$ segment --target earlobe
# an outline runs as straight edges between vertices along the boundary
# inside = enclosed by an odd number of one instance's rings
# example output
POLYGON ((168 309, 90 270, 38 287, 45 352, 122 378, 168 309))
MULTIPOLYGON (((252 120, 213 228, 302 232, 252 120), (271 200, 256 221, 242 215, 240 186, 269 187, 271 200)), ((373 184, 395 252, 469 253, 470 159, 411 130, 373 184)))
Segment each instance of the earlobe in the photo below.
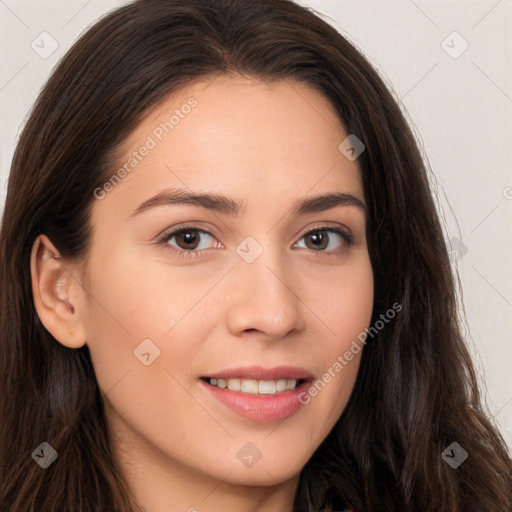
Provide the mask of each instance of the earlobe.
POLYGON ((70 348, 79 348, 87 343, 80 304, 83 291, 80 285, 72 275, 71 268, 61 256, 46 235, 40 235, 34 242, 31 253, 30 263, 32 290, 34 303, 38 316, 45 327, 56 340, 70 348))

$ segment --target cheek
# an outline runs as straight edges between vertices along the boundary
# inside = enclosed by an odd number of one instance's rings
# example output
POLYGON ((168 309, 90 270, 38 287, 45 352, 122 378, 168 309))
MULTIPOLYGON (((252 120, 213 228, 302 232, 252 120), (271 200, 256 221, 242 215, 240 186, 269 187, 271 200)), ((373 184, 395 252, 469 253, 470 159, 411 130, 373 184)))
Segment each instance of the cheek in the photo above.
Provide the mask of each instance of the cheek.
POLYGON ((208 301, 201 301, 211 287, 212 275, 203 275, 199 272, 187 272, 179 268, 174 269, 161 263, 156 264, 141 257, 138 251, 124 250, 121 255, 113 249, 106 253, 97 253, 91 261, 91 269, 88 286, 90 291, 89 297, 88 345, 100 388, 106 393, 129 373, 128 380, 135 381, 141 370, 140 376, 148 386, 147 376, 151 375, 157 389, 166 389, 168 382, 162 387, 160 380, 169 381, 165 368, 174 374, 177 368, 183 375, 193 366, 199 352, 198 344, 207 337, 207 329, 212 323, 209 319, 216 309, 208 306, 208 301))
POLYGON ((354 339, 369 326, 373 310, 374 288, 373 272, 368 256, 358 259, 354 264, 340 269, 327 276, 320 277, 314 276, 307 282, 305 294, 311 308, 317 315, 325 327, 326 334, 322 344, 325 353, 333 355, 344 349, 354 339))
POLYGON ((107 253, 98 253, 91 259, 89 281, 89 300, 88 344, 98 381, 103 391, 109 390, 124 375, 136 366, 137 360, 134 352, 144 340, 151 339, 157 349, 152 350, 154 358, 161 345, 161 337, 164 321, 160 316, 162 310, 160 292, 146 276, 129 256, 122 257, 113 250, 107 253))
POLYGON ((364 333, 370 325, 373 308, 374 286, 373 275, 369 258, 363 258, 358 264, 351 267, 350 272, 341 272, 331 279, 324 281, 323 293, 310 294, 311 305, 316 304, 316 311, 322 322, 318 322, 318 344, 312 357, 322 354, 323 366, 321 373, 302 399, 306 406, 315 410, 311 415, 327 419, 323 424, 317 423, 312 426, 313 432, 320 437, 326 435, 343 411, 350 397, 358 373, 362 351, 364 347, 364 333))

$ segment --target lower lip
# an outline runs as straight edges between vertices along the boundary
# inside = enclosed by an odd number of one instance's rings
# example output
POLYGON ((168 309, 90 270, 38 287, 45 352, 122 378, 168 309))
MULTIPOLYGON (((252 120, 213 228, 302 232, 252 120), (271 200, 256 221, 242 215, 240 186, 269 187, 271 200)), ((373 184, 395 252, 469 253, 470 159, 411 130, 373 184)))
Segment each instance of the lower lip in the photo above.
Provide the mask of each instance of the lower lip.
POLYGON ((267 422, 280 421, 290 417, 297 413, 302 404, 299 399, 299 395, 306 390, 310 386, 310 382, 305 382, 293 390, 286 391, 271 395, 256 395, 230 390, 226 388, 222 389, 201 380, 201 384, 217 399, 236 413, 245 418, 255 422, 267 422))

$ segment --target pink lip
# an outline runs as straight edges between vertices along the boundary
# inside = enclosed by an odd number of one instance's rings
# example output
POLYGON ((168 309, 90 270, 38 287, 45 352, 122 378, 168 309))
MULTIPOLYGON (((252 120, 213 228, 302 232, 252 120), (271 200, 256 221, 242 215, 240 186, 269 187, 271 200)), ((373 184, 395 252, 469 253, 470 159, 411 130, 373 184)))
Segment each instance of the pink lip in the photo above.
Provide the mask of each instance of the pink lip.
POLYGON ((271 395, 255 395, 216 387, 201 379, 200 382, 206 391, 210 393, 218 400, 240 416, 255 422, 268 422, 281 421, 294 415, 300 408, 302 404, 299 399, 300 394, 307 390, 314 377, 308 372, 301 368, 281 366, 270 369, 258 367, 235 368, 208 375, 208 377, 218 379, 241 378, 261 380, 270 380, 287 379, 306 380, 294 390, 289 390, 271 395))

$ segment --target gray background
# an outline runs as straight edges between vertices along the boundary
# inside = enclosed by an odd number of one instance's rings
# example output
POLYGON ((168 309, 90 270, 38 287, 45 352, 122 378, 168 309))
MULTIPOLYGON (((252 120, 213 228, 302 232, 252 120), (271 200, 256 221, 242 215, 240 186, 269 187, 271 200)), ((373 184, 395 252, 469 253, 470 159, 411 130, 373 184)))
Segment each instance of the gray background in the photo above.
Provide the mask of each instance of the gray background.
MULTIPOLYGON (((495 418, 512 449, 512 345, 509 340, 512 324, 512 139, 512 0, 449 1, 419 0, 298 0, 325 14, 326 19, 358 47, 377 68, 406 111, 432 170, 431 181, 444 222, 447 242, 452 249, 453 265, 459 272, 466 315, 465 330, 480 378, 486 382, 485 394, 489 415, 495 418)), ((6 183, 13 151, 26 115, 54 65, 82 32, 104 13, 128 2, 111 0, 0 0, 0 36, 2 45, 0 75, 0 103, 3 121, 0 127, 0 212, 4 205, 6 183)))

